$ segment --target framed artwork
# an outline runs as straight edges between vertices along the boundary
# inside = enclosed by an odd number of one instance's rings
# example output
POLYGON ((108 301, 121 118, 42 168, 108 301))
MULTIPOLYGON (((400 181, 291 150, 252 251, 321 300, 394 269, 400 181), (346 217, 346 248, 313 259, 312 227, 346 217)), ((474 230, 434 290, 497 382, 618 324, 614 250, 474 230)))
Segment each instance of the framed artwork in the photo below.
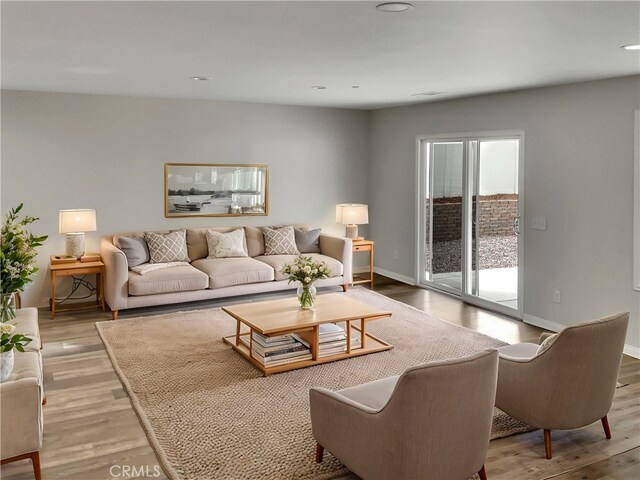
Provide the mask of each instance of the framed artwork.
POLYGON ((224 216, 245 216, 268 215, 268 165, 258 164, 205 164, 165 163, 165 217, 224 216))

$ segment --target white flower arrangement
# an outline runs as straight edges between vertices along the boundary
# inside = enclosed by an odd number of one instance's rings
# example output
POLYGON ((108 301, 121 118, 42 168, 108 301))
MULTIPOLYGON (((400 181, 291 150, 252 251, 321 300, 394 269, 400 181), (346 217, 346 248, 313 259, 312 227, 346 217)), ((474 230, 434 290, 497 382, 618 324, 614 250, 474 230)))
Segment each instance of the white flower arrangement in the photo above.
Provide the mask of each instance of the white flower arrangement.
POLYGON ((303 286, 308 286, 319 279, 330 277, 331 272, 326 262, 314 262, 312 257, 300 255, 290 264, 285 264, 281 271, 288 276, 289 283, 296 281, 301 282, 303 286))

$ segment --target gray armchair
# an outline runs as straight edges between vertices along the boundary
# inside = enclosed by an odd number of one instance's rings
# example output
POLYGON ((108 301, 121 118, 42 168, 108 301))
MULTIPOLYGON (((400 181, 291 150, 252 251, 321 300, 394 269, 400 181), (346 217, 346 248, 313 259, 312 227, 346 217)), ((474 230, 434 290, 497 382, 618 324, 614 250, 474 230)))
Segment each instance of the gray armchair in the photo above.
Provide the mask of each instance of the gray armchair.
POLYGON ((595 321, 579 324, 566 328, 556 335, 542 334, 539 344, 523 343, 498 348, 500 356, 496 406, 513 417, 534 427, 544 429, 545 452, 547 460, 552 457, 551 442, 551 430, 561 430, 579 428, 601 420, 607 438, 611 438, 607 415, 612 404, 623 351, 629 317, 629 313, 619 313, 595 321))
POLYGON ((365 479, 379 479, 442 478, 463 480, 478 472, 482 480, 486 479, 484 464, 490 437, 497 375, 498 355, 496 350, 488 350, 472 356, 433 363, 408 369, 400 376, 391 377, 335 392, 320 388, 310 389, 311 414, 313 434, 317 442, 316 461, 321 463, 325 447, 354 473, 365 479))

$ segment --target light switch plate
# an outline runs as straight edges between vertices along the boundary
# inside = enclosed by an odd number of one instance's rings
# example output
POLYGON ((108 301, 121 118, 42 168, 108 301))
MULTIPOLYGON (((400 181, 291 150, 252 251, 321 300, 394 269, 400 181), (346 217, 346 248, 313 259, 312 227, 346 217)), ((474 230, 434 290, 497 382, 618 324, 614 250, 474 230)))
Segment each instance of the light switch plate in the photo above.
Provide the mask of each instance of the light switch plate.
POLYGON ((532 228, 536 230, 546 230, 546 216, 542 215, 536 215, 532 217, 532 228))

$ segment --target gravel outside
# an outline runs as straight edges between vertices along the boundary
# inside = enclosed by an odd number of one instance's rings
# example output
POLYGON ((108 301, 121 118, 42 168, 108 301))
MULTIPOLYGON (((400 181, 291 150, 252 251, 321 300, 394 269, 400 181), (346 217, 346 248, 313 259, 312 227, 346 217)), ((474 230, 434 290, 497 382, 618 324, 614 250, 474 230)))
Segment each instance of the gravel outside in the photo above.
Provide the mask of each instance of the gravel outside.
MULTIPOLYGON (((480 238, 480 270, 498 268, 504 268, 517 267, 517 236, 511 235, 509 236, 488 236, 480 238)), ((454 241, 439 242, 435 243, 433 255, 434 259, 434 267, 432 273, 436 274, 441 273, 458 272, 462 270, 461 254, 462 250, 461 240, 452 240, 454 241)), ((427 245, 426 252, 426 270, 430 272, 429 257, 429 249, 427 245)))

